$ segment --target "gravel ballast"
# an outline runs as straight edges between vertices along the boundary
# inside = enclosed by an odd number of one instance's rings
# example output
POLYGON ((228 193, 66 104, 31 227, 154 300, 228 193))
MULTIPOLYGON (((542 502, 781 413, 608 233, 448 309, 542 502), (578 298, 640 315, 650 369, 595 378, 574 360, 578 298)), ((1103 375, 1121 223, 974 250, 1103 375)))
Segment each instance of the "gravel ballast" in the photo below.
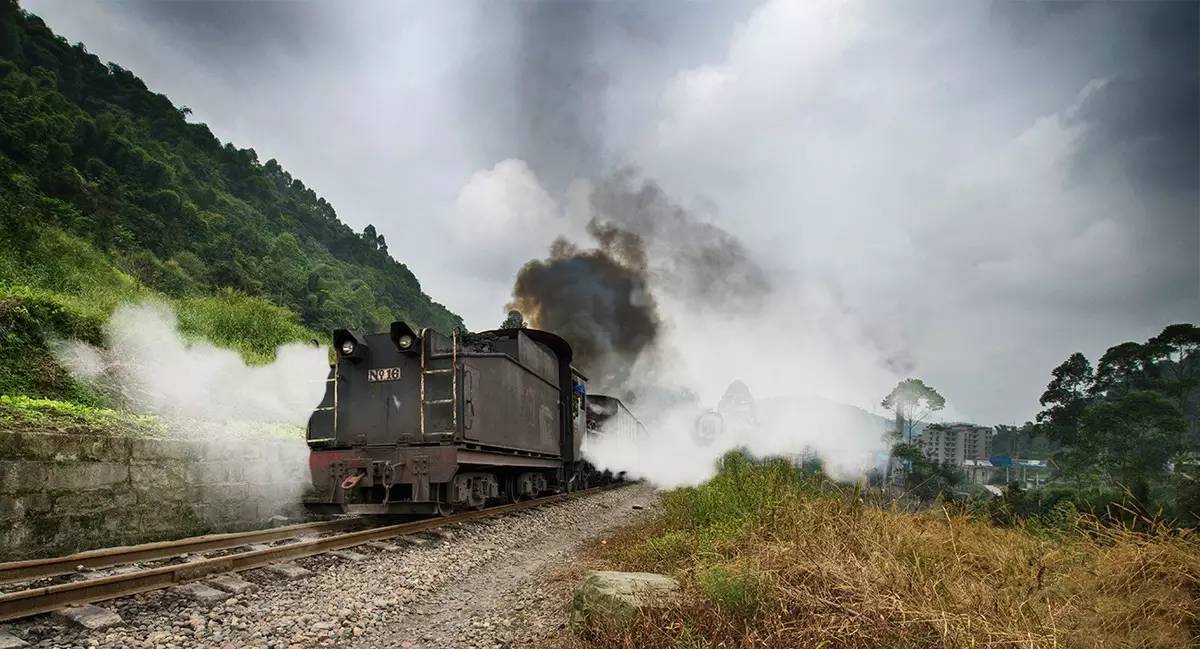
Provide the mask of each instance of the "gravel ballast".
POLYGON ((570 501, 415 536, 353 548, 362 558, 319 555, 294 562, 313 574, 289 580, 262 568, 239 574, 255 588, 212 602, 204 602, 179 590, 161 590, 100 604, 123 618, 124 625, 96 631, 79 629, 51 615, 10 624, 7 631, 36 647, 202 647, 279 649, 305 647, 488 647, 527 646, 559 632, 566 621, 567 603, 558 590, 541 586, 540 578, 569 565, 581 542, 654 511, 654 492, 648 485, 636 484, 570 501))

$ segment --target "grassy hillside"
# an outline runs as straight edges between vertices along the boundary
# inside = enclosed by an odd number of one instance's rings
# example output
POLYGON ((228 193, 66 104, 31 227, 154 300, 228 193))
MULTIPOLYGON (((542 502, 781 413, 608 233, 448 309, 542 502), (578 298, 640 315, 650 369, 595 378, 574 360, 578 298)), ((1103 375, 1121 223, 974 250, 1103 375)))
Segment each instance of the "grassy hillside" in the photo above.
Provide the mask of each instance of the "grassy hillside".
POLYGON ((866 494, 805 473, 781 461, 753 462, 731 454, 717 477, 705 485, 665 493, 663 517, 619 533, 593 549, 593 567, 665 573, 680 579, 688 596, 682 605, 620 627, 584 630, 577 643, 589 647, 1180 647, 1192 647, 1200 633, 1200 541, 1192 530, 1175 531, 1143 521, 1138 529, 1100 524, 1065 507, 1055 520, 1001 528, 964 509, 949 506, 914 512, 872 504, 866 494))
POLYGON ((72 46, 11 0, 0 0, 0 394, 24 394, 87 402, 93 397, 56 366, 46 347, 56 339, 75 338, 99 344, 105 319, 121 302, 149 298, 167 300, 175 306, 186 333, 241 350, 250 360, 262 360, 282 341, 314 338, 335 327, 381 328, 395 318, 445 330, 461 325, 461 319, 425 295, 411 271, 389 255, 385 240, 370 227, 358 234, 341 222, 330 204, 272 160, 260 162, 255 151, 220 143, 205 125, 187 122, 188 110, 149 90, 134 74, 115 64, 104 64, 81 44, 72 46))

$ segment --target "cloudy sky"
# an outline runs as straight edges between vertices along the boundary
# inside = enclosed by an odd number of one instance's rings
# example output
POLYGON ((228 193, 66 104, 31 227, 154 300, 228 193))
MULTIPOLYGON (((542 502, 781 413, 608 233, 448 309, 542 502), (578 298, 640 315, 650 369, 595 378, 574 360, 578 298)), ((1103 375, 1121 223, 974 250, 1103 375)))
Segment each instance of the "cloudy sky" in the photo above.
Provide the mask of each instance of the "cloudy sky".
MULTIPOLYGON (((773 373, 743 376, 757 394, 802 389, 872 408, 896 377, 919 375, 947 395, 953 417, 998 424, 1032 418, 1051 369, 1075 350, 1095 359, 1110 344, 1149 337, 1171 322, 1200 320, 1200 130, 1198 126, 1198 5, 1190 3, 824 2, 487 3, 483 2, 220 3, 24 0, 22 4, 71 41, 132 70, 226 139, 279 162, 333 203, 342 219, 358 229, 372 222, 432 295, 480 329, 498 325, 517 270, 559 235, 585 241, 588 183, 631 165, 687 211, 736 235, 786 293, 786 308, 754 315, 775 320, 764 334, 787 336, 789 319, 804 320, 803 337, 826 341, 783 358, 806 369, 803 376, 773 373)), ((672 310, 676 347, 720 330, 672 310)))

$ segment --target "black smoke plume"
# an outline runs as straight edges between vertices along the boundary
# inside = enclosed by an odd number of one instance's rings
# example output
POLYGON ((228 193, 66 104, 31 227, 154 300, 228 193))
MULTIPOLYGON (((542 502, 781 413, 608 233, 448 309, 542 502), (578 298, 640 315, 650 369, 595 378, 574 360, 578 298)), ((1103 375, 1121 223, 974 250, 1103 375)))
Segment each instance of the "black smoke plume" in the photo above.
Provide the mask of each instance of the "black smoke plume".
POLYGON ((566 339, 576 352, 576 363, 601 390, 625 392, 634 363, 653 348, 663 325, 654 295, 672 296, 692 307, 749 310, 758 306, 771 288, 766 275, 739 240, 721 228, 702 221, 669 199, 654 181, 639 179, 635 169, 626 168, 595 184, 590 197, 590 218, 586 230, 596 245, 584 249, 561 238, 555 241, 547 259, 530 261, 518 272, 509 309, 519 310, 533 327, 554 332, 566 339))
POLYGON ((508 306, 521 312, 532 327, 551 331, 565 338, 574 348, 577 364, 600 389, 616 388, 624 384, 635 361, 655 341, 660 329, 660 321, 655 302, 647 287, 645 260, 640 240, 630 233, 588 227, 602 244, 598 249, 582 249, 561 238, 552 244, 549 259, 529 261, 519 272, 513 290, 513 302, 508 306))
POLYGON ((743 311, 757 307, 771 289, 767 275, 739 239, 722 228, 701 220, 692 212, 674 203, 654 180, 640 178, 636 168, 626 167, 596 184, 591 195, 592 224, 603 223, 605 228, 632 234, 645 242, 645 253, 652 259, 651 270, 655 277, 654 288, 684 300, 694 307, 716 307, 743 311))

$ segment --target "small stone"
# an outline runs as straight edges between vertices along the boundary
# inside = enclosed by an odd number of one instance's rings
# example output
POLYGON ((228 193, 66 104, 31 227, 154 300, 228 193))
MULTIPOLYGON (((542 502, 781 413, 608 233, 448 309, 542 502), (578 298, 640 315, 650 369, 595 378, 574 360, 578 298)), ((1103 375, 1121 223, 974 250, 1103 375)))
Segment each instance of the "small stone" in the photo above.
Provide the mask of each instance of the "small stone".
POLYGON ((272 564, 265 567, 265 570, 285 579, 297 579, 313 574, 308 570, 292 562, 283 562, 285 563, 272 564))
POLYGON ((366 546, 381 552, 397 552, 403 549, 394 544, 380 541, 373 541, 366 544, 366 546))
POLYGON ((231 594, 239 594, 250 590, 254 588, 254 584, 242 579, 235 574, 222 574, 207 580, 207 584, 231 594))
POLYGON ((125 624, 122 618, 116 613, 103 608, 92 605, 85 605, 74 607, 68 607, 57 612, 59 616, 79 626, 89 630, 101 630, 125 624))
POLYGON ((0 649, 16 649, 20 647, 28 646, 28 643, 21 639, 11 634, 6 631, 0 630, 0 649))
POLYGON ((366 556, 358 552, 347 550, 339 550, 335 551, 332 551, 327 554, 348 561, 361 561, 367 558, 366 556))
POLYGON ((202 603, 210 604, 225 600, 229 594, 201 583, 191 583, 177 586, 173 589, 176 592, 202 603))

